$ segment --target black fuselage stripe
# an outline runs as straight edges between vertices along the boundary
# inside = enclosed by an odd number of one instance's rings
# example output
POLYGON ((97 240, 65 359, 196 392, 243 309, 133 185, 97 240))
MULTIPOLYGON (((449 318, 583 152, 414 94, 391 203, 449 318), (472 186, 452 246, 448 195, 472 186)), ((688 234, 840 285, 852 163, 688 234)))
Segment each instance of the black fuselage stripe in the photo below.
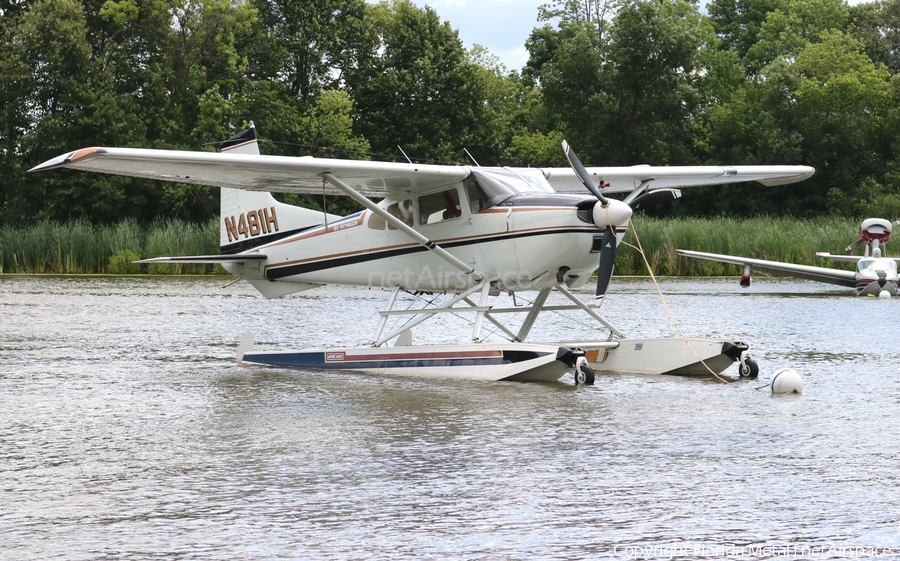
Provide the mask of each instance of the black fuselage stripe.
MULTIPOLYGON (((395 249, 354 255, 280 267, 271 267, 266 270, 266 279, 275 280, 291 276, 330 269, 404 255, 427 251, 426 247, 418 245, 395 249)), ((447 249, 475 244, 508 240, 535 236, 539 235, 576 233, 581 234, 590 233, 584 229, 559 229, 561 230, 545 231, 515 232, 489 237, 483 237, 439 244, 442 248, 447 249)))

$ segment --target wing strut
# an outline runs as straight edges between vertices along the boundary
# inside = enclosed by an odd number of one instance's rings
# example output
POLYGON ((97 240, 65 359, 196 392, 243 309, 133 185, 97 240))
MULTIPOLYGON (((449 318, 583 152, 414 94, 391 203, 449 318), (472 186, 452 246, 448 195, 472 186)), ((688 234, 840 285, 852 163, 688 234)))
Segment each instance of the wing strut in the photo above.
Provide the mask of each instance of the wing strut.
POLYGON ((471 276, 476 282, 480 282, 485 278, 472 267, 456 257, 382 208, 330 173, 326 173, 321 176, 344 194, 355 200, 372 212, 383 218, 389 223, 412 238, 423 246, 437 255, 464 273, 471 276))

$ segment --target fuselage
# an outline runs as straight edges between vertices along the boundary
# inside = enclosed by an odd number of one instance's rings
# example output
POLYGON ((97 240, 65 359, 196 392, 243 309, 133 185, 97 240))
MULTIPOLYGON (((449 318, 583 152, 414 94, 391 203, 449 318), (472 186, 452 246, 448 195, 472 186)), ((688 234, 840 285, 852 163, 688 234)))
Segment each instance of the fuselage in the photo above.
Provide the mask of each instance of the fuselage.
MULTIPOLYGON (((378 205, 453 255, 492 282, 493 288, 502 291, 537 290, 558 283, 557 276, 572 288, 584 284, 598 265, 601 231, 591 217, 595 197, 555 193, 540 175, 526 178, 500 170, 475 172, 465 180, 434 191, 382 200, 378 205)), ((319 284, 332 283, 376 287, 399 287, 410 290, 435 291, 461 291, 475 285, 475 280, 368 209, 254 248, 268 257, 255 269, 230 270, 234 274, 276 282, 319 284)))

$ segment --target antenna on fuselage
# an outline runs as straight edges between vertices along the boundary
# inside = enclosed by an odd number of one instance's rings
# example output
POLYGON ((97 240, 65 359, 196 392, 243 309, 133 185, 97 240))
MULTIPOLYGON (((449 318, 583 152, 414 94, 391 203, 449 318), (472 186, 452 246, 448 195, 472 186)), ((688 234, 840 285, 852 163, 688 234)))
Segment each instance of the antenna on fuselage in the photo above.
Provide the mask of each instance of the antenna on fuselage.
POLYGON ((398 148, 406 159, 407 159, 408 163, 413 164, 413 163, 406 153, 405 152, 400 145, 397 145, 398 148))
POLYGON ((463 149, 468 156, 473 162, 477 167, 481 167, 480 165, 466 148, 463 148, 463 149))
POLYGON ((323 211, 325 231, 327 232, 328 226, 328 215, 327 211, 326 190, 326 180, 323 176, 322 188, 323 200, 323 211))

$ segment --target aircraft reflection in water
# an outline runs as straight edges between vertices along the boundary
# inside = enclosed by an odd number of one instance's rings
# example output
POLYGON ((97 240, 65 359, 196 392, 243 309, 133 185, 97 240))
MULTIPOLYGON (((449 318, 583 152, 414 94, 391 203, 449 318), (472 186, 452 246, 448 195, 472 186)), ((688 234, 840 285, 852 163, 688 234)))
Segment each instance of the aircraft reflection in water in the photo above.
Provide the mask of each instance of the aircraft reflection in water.
POLYGON ((800 278, 847 287, 855 288, 857 295, 889 298, 898 295, 898 262, 900 258, 891 258, 882 256, 882 246, 889 241, 892 231, 892 227, 900 222, 891 223, 887 219, 871 218, 864 221, 861 226, 858 240, 845 249, 849 252, 861 245, 865 246, 864 256, 838 255, 817 251, 816 256, 829 259, 833 261, 856 263, 856 271, 849 271, 820 267, 677 249, 677 253, 683 256, 745 266, 740 282, 741 287, 749 287, 751 280, 751 269, 766 273, 800 278))
POLYGON ((806 166, 584 167, 566 143, 562 143, 571 168, 501 168, 415 164, 260 155, 255 128, 232 136, 219 153, 119 148, 87 148, 64 154, 30 170, 65 168, 221 187, 221 255, 148 258, 145 263, 219 263, 239 279, 249 282, 267 298, 276 298, 330 283, 383 287, 392 291, 369 346, 358 348, 327 348, 298 351, 253 351, 249 332, 238 349, 238 360, 251 364, 489 380, 553 381, 574 368, 577 383, 592 383, 595 370, 680 374, 719 373, 738 360, 744 376, 758 372, 745 343, 720 339, 684 338, 629 339, 597 312, 612 276, 616 250, 634 209, 680 197, 679 187, 755 181, 771 186, 810 178, 815 169, 806 166), (610 331, 608 339, 588 341, 524 342, 542 310, 582 310, 610 331), (440 313, 474 314, 471 343, 455 345, 412 345, 412 328, 440 313), (344 217, 278 203, 269 192, 349 196, 366 210, 344 217), (445 294, 440 305, 412 310, 394 310, 399 291, 445 294), (536 291, 532 305, 507 308, 488 305, 492 295, 536 291), (587 304, 570 291, 586 284, 597 269, 596 301, 587 304), (505 342, 492 343, 481 340, 484 320, 504 333, 505 342), (516 327, 505 326, 498 318, 503 313, 524 313, 526 319, 516 327), (565 295, 572 304, 561 306, 544 305, 552 290, 565 295), (410 318, 396 329, 387 330, 387 319, 406 315, 410 318), (622 201, 605 196, 611 193, 626 193, 622 201))

